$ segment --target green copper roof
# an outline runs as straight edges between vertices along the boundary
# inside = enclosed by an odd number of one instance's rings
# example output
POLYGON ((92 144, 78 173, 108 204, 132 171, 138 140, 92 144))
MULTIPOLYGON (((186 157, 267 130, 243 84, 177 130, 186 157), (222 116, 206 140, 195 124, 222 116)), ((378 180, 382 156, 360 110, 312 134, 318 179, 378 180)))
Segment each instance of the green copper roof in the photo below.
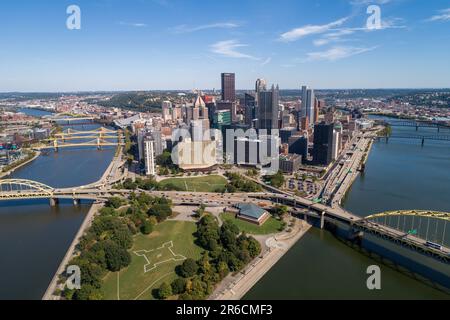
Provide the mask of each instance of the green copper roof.
POLYGON ((253 204, 241 203, 239 204, 237 204, 236 207, 240 210, 240 214, 243 215, 250 217, 251 217, 258 220, 259 219, 264 215, 265 211, 265 210, 253 204))

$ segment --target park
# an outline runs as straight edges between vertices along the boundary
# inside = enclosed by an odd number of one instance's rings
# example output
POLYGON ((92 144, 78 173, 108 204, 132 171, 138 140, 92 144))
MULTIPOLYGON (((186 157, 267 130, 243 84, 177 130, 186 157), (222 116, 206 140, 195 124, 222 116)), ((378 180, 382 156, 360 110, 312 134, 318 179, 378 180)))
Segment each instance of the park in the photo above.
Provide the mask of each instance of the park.
POLYGON ((175 270, 186 258, 200 259, 202 249, 194 243, 194 234, 196 230, 196 224, 188 222, 166 221, 156 226, 154 232, 149 235, 140 234, 135 236, 133 248, 131 250, 131 264, 126 268, 118 272, 110 273, 105 277, 102 289, 105 300, 154 300, 152 291, 160 286, 164 282, 170 283, 177 278, 175 270))

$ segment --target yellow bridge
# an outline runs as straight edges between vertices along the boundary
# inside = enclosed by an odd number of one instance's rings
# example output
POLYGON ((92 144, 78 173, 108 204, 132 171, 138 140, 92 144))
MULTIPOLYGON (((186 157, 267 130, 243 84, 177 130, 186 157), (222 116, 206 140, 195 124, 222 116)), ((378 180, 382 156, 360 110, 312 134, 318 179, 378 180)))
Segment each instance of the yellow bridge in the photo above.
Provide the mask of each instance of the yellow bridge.
POLYGON ((106 146, 114 146, 123 145, 123 134, 122 130, 116 131, 102 127, 98 129, 90 131, 81 131, 70 129, 63 132, 54 134, 53 138, 43 140, 46 144, 42 146, 35 147, 35 149, 41 150, 48 149, 53 149, 57 152, 59 148, 76 147, 87 147, 91 146, 100 149, 106 146))

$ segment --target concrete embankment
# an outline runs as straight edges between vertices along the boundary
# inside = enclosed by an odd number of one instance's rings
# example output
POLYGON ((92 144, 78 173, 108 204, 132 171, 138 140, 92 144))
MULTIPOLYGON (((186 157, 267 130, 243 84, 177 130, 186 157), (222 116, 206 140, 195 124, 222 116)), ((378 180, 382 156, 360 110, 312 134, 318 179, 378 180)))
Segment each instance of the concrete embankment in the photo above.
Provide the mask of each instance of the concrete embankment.
POLYGON ((90 227, 98 211, 103 205, 103 204, 94 203, 91 207, 79 230, 69 248, 54 276, 42 299, 43 300, 59 300, 60 296, 54 295, 56 289, 64 289, 64 284, 58 284, 59 276, 64 273, 68 264, 72 258, 76 257, 77 254, 75 250, 77 245, 87 229, 90 227))
POLYGON ((294 244, 298 241, 309 231, 312 226, 301 220, 296 220, 295 225, 290 232, 285 232, 274 237, 267 239, 265 245, 268 247, 262 255, 256 259, 244 270, 238 274, 228 276, 219 286, 211 296, 209 300, 239 300, 243 298, 247 292, 260 281, 263 277, 289 250, 294 244))

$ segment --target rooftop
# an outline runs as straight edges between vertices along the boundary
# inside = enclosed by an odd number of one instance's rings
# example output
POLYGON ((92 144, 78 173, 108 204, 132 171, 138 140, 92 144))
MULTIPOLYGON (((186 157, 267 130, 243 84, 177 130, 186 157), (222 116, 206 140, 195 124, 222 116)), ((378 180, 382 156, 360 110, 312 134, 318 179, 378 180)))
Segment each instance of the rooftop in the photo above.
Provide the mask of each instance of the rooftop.
POLYGON ((266 212, 265 210, 253 204, 244 203, 240 203, 235 206, 240 210, 240 214, 243 215, 259 220, 266 212))

